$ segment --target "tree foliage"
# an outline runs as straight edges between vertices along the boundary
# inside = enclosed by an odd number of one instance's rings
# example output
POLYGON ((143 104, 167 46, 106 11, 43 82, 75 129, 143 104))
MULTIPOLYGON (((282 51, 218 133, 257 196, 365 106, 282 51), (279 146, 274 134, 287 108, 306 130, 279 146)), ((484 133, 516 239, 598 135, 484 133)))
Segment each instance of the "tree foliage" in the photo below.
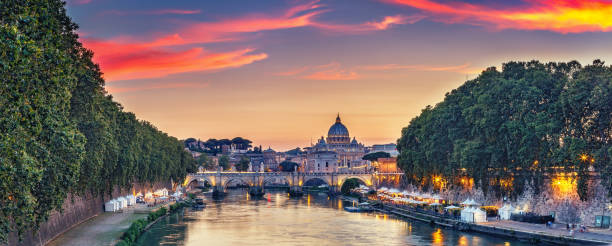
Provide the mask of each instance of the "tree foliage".
POLYGON ((371 161, 375 161, 380 158, 388 158, 392 156, 390 154, 386 152, 381 151, 379 152, 369 153, 363 156, 362 159, 365 160, 371 161))
POLYGON ((179 182, 186 173, 194 169, 194 162, 178 140, 158 130, 149 123, 136 119, 135 115, 127 112, 105 92, 102 74, 98 66, 91 60, 93 53, 82 46, 76 33, 77 27, 66 14, 63 2, 58 0, 44 1, 0 1, 0 113, 0 243, 5 242, 10 231, 16 231, 20 235, 31 229, 37 229, 41 222, 46 221, 51 211, 60 210, 69 193, 80 194, 89 191, 95 194, 109 192, 117 186, 128 187, 134 182, 152 182, 172 179, 179 182))
POLYGON ((241 157, 236 166, 236 170, 239 171, 247 171, 249 167, 250 161, 250 159, 249 158, 245 156, 241 156, 241 157))
POLYGON ((299 164, 298 163, 286 160, 279 164, 279 170, 283 172, 294 172, 299 166, 299 164))
POLYGON ((402 130, 402 135, 398 142, 399 157, 398 162, 401 168, 406 171, 408 180, 418 186, 440 188, 448 186, 459 186, 471 183, 487 192, 492 190, 498 197, 505 196, 515 198, 524 191, 526 185, 531 184, 537 189, 547 177, 563 172, 568 174, 577 173, 578 193, 582 199, 587 199, 589 165, 604 178, 604 182, 611 191, 612 153, 612 68, 597 60, 585 67, 574 61, 568 63, 512 62, 505 63, 501 72, 493 67, 486 69, 475 79, 469 81, 446 95, 445 99, 434 107, 428 106, 402 130))

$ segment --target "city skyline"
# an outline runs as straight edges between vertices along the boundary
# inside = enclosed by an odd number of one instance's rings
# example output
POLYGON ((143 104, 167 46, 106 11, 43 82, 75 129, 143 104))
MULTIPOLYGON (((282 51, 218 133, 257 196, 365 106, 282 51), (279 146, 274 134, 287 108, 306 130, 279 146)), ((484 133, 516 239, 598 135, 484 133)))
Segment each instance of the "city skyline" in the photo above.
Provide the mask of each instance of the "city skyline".
POLYGON ((491 65, 500 67, 503 62, 513 60, 567 61, 575 59, 586 65, 595 59, 610 60, 611 22, 605 18, 612 5, 609 1, 592 1, 588 4, 577 1, 550 1, 510 1, 503 3, 488 1, 453 2, 445 1, 285 1, 253 2, 230 1, 218 2, 132 2, 92 0, 74 0, 67 3, 68 12, 80 26, 79 33, 83 44, 95 52, 94 61, 99 63, 106 79, 108 92, 129 111, 152 123, 161 130, 179 138, 229 138, 239 136, 253 140, 254 144, 281 150, 309 146, 311 142, 324 135, 338 111, 352 134, 367 145, 393 142, 400 137, 401 129, 427 105, 434 105, 442 100, 445 94, 491 65))

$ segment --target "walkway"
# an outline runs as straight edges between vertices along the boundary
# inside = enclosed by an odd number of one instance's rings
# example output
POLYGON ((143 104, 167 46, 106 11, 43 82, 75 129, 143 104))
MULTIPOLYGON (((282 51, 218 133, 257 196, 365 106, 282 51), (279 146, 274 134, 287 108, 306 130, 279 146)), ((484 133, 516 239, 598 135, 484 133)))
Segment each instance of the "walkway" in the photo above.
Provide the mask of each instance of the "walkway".
POLYGON ((62 234, 46 245, 49 246, 78 245, 97 246, 113 246, 121 235, 131 224, 135 220, 147 217, 149 211, 154 208, 147 208, 145 205, 139 204, 134 208, 128 208, 122 213, 116 213, 106 212, 92 218, 78 225, 66 232, 62 234))
MULTIPOLYGON (((554 224, 552 228, 548 228, 543 224, 535 224, 513 221, 504 220, 502 221, 493 221, 482 223, 477 224, 482 225, 493 226, 497 228, 512 229, 512 230, 543 234, 555 236, 565 237, 569 237, 569 233, 566 229, 565 224, 554 224)), ((608 229, 597 229, 589 228, 589 232, 578 232, 575 228, 574 236, 573 238, 598 241, 612 243, 612 231, 608 229)))

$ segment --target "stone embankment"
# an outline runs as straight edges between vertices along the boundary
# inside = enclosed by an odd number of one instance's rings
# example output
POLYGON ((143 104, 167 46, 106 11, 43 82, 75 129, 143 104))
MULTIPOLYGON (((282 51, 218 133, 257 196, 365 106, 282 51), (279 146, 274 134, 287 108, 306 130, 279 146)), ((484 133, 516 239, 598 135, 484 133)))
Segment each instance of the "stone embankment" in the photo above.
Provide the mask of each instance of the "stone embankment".
MULTIPOLYGON (((109 195, 102 195, 94 196, 87 194, 81 196, 75 195, 69 195, 63 205, 63 212, 55 211, 51 214, 47 222, 41 224, 40 229, 36 232, 26 232, 23 238, 20 242, 15 232, 9 235, 8 245, 15 245, 19 246, 32 245, 40 246, 45 245, 56 237, 69 230, 75 226, 85 222, 94 217, 99 215, 104 212, 104 202, 111 199, 109 195)), ((147 184, 135 184, 131 190, 114 189, 112 197, 124 196, 130 194, 134 191, 149 190, 154 190, 164 188, 171 189, 173 185, 169 182, 162 182, 151 185, 147 184)))
MULTIPOLYGON (((541 228, 537 229, 532 227, 538 225, 516 222, 483 223, 481 224, 468 223, 453 219, 409 210, 390 205, 380 203, 376 211, 401 217, 463 231, 476 232, 533 243, 539 243, 557 245, 608 245, 612 243, 612 234, 590 232, 577 234, 572 237, 562 234, 560 229, 554 230, 548 230, 541 228)), ((369 201, 373 203, 377 203, 377 201, 369 201)))

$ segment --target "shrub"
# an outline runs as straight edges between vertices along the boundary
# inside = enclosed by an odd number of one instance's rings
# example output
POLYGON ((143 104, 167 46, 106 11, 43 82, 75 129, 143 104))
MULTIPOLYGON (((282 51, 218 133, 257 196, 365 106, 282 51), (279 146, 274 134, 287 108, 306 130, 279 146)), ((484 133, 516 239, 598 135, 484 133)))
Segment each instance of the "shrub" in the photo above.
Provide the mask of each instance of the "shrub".
POLYGON ((534 213, 528 213, 524 214, 512 214, 510 218, 511 220, 515 221, 531 223, 538 224, 544 224, 548 222, 549 221, 554 222, 554 218, 550 215, 545 216, 541 216, 534 213))

